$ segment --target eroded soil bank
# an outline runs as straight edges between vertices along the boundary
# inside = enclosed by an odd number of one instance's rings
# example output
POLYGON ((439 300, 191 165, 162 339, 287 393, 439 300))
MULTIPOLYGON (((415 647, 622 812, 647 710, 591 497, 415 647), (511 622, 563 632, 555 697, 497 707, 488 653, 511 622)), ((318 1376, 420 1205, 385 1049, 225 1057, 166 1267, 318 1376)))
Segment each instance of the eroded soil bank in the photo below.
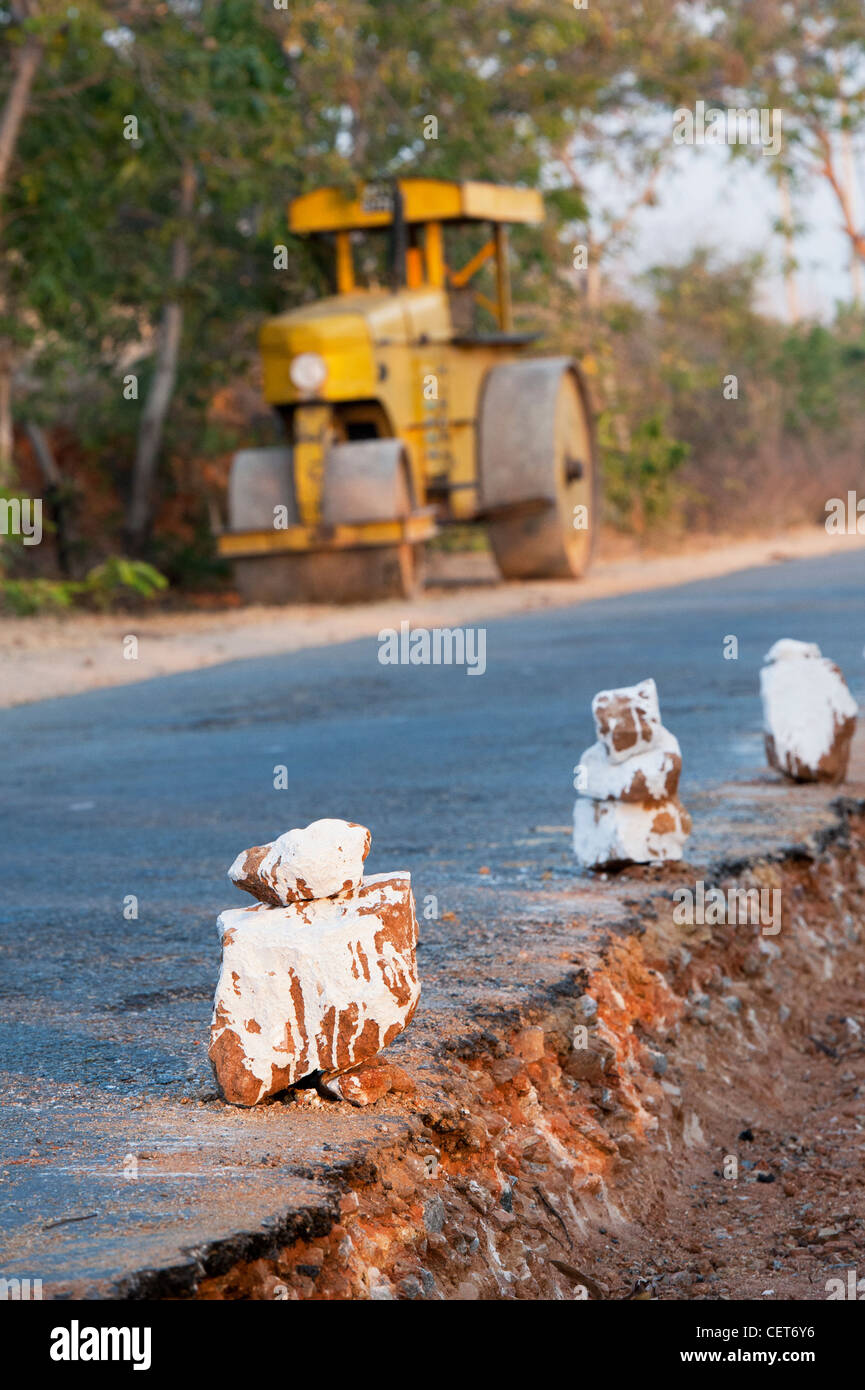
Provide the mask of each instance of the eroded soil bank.
MULTIPOLYGON (((414 1078, 415 1091, 387 1102, 404 1112, 411 1135, 379 1150, 374 1161, 343 1169, 328 1216, 318 1211, 291 1245, 201 1279, 196 1296, 208 1299, 475 1299, 606 1298, 823 1300, 851 1268, 865 1280, 865 1006, 865 805, 838 801, 838 825, 810 852, 728 869, 712 881, 722 888, 780 889, 781 925, 677 925, 672 893, 695 882, 686 867, 628 872, 630 920, 617 932, 604 931, 565 961, 559 987, 528 1003, 522 1018, 490 1016, 486 1028, 444 1042, 428 1073, 414 1078)), ((304 1106, 329 1104, 306 1093, 304 1106)))

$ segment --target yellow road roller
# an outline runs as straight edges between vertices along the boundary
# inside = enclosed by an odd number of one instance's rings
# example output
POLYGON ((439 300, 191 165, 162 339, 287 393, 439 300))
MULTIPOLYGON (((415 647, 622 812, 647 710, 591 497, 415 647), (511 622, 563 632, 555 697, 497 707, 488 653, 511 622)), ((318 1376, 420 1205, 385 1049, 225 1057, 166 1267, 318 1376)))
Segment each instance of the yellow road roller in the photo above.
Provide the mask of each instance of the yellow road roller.
POLYGON ((507 579, 578 577, 590 562, 598 504, 594 436, 588 393, 577 363, 569 358, 525 355, 536 336, 513 331, 507 225, 540 223, 543 201, 536 191, 484 183, 408 178, 348 191, 327 187, 298 197, 289 206, 290 230, 330 241, 336 293, 266 320, 260 331, 264 394, 284 422, 284 445, 242 450, 233 458, 228 487, 228 525, 218 539, 219 554, 232 561, 237 587, 247 602, 348 602, 388 596, 410 596, 419 582, 424 545, 445 523, 483 522, 500 572, 507 579))

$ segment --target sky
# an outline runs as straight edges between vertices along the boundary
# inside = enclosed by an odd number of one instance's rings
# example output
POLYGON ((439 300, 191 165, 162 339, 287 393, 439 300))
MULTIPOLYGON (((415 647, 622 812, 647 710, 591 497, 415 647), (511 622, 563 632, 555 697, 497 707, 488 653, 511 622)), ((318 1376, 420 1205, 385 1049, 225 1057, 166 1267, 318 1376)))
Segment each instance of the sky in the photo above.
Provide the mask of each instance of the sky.
MULTIPOLYGON (((618 258, 620 273, 634 275, 654 264, 685 259, 694 246, 710 245, 732 260, 754 251, 764 251, 769 266, 763 288, 764 308, 784 318, 788 314, 781 270, 785 245, 772 224, 782 215, 777 185, 769 174, 770 160, 757 153, 733 159, 725 146, 681 146, 676 148, 672 163, 657 185, 657 204, 638 213, 629 247, 618 258)), ((841 227, 839 209, 825 179, 814 177, 800 193, 793 192, 794 219, 803 226, 796 239, 798 295, 803 316, 829 317, 838 299, 849 301, 852 295, 848 242, 841 227)), ((601 177, 599 191, 615 207, 619 200, 610 182, 601 177)), ((863 208, 862 160, 858 161, 860 222, 863 208)))

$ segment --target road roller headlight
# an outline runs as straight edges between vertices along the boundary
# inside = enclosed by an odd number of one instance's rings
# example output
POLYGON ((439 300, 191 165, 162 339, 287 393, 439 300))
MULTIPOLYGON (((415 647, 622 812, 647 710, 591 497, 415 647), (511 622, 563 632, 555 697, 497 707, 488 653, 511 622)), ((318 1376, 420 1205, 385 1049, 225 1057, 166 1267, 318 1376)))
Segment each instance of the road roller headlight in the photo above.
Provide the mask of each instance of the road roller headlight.
POLYGON ((327 365, 324 359, 320 354, 313 352, 304 352, 295 357, 291 362, 289 369, 290 379, 297 390, 306 393, 314 393, 320 390, 323 386, 327 376, 327 365))

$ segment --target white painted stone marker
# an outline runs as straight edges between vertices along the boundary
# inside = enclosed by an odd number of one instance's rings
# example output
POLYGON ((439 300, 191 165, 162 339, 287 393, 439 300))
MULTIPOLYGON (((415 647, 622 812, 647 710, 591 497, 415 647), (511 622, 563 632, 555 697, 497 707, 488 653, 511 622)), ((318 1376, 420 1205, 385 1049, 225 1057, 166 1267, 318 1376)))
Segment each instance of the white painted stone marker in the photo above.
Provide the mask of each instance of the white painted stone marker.
POLYGON ((617 801, 637 803, 655 802, 676 796, 682 763, 680 746, 674 735, 661 726, 655 746, 649 752, 635 753, 625 761, 610 762, 603 742, 595 743, 581 755, 580 765, 584 772, 585 781, 581 789, 584 795, 598 801, 617 801))
POLYGON ((634 686, 602 691, 595 696, 592 702, 592 710, 598 739, 606 750, 608 761, 613 764, 622 762, 638 753, 644 753, 657 746, 662 729, 656 683, 650 678, 634 686))
POLYGON ((792 780, 841 783, 846 775, 858 708, 837 665, 821 655, 819 645, 782 638, 774 644, 766 655, 760 675, 766 753, 768 764, 792 780))
POLYGON ((369 852, 371 841, 370 833, 364 826, 336 819, 320 819, 303 828, 290 830, 269 844, 253 847, 239 854, 229 869, 229 877, 239 887, 271 906, 284 906, 292 902, 330 897, 359 886, 363 876, 363 864, 369 852))
POLYGON ((650 805, 611 801, 577 800, 574 809, 574 848, 576 857, 583 867, 601 867, 614 864, 647 863, 680 860, 683 854, 683 847, 690 830, 690 816, 677 798, 650 805))
MULTIPOLYGON (((215 996, 209 1053, 218 1083, 227 1102, 252 1107, 317 1071, 330 1076, 372 1058, 406 1027, 414 1013, 420 993, 416 956, 418 930, 409 873, 374 875, 332 895, 300 898, 274 907, 261 902, 222 913, 218 923, 222 944, 222 965, 215 996)), ((292 868, 279 871, 274 866, 287 863, 282 851, 261 872, 268 856, 241 869, 245 887, 254 892, 264 881, 271 892, 296 891, 299 878, 305 886, 331 886, 344 861, 337 855, 328 862, 316 860, 308 840, 301 856, 290 860, 292 868), (293 873, 300 862, 306 872, 293 873)), ((349 839, 344 832, 326 832, 340 853, 351 844, 354 863, 362 864, 370 845, 369 831, 346 822, 317 822, 305 832, 288 832, 266 850, 323 825, 361 833, 349 839)))
POLYGON ((680 859, 692 821, 677 796, 682 760, 678 740, 662 725, 655 682, 649 678, 634 686, 602 691, 593 699, 592 708, 598 741, 582 754, 579 766, 582 776, 574 812, 574 853, 581 866, 594 868, 631 863, 657 862, 680 859))

